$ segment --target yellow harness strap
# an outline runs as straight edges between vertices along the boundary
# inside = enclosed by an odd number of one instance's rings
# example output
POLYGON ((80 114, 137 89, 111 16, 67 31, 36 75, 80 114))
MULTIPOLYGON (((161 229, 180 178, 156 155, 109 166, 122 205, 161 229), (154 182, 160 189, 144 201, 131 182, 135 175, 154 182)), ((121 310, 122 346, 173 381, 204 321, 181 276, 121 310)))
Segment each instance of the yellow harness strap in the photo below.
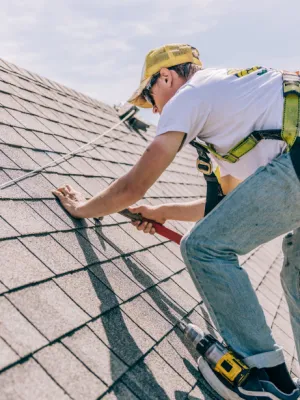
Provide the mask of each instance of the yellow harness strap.
POLYGON ((203 145, 209 152, 215 155, 219 159, 232 163, 238 162, 240 158, 251 150, 263 139, 283 139, 287 144, 287 151, 290 151, 297 137, 300 136, 300 77, 299 73, 289 73, 283 72, 283 92, 285 100, 284 103, 283 124, 281 132, 274 130, 253 132, 242 140, 224 155, 217 153, 213 145, 209 144, 203 145))
POLYGON ((283 120, 283 125, 281 135, 283 140, 288 144, 288 152, 293 145, 297 137, 300 133, 300 76, 296 74, 284 73, 283 76, 283 93, 285 98, 283 120))

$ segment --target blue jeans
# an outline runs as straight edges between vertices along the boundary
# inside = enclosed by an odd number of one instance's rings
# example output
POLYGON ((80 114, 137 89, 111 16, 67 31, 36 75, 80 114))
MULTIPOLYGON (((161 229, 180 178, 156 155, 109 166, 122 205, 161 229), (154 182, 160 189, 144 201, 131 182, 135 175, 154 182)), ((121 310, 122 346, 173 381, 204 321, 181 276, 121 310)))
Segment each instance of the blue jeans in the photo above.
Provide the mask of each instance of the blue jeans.
POLYGON ((240 267, 237 256, 246 254, 258 246, 275 238, 289 231, 295 230, 294 235, 290 234, 284 241, 285 262, 281 276, 283 287, 287 298, 298 354, 300 358, 300 295, 299 291, 300 273, 300 233, 297 229, 300 225, 300 183, 295 171, 289 154, 284 154, 279 156, 266 166, 260 168, 233 191, 210 213, 193 227, 184 237, 181 242, 182 255, 195 284, 203 299, 217 328, 228 345, 243 357, 245 362, 251 367, 272 367, 284 362, 283 350, 275 342, 247 273, 240 267))

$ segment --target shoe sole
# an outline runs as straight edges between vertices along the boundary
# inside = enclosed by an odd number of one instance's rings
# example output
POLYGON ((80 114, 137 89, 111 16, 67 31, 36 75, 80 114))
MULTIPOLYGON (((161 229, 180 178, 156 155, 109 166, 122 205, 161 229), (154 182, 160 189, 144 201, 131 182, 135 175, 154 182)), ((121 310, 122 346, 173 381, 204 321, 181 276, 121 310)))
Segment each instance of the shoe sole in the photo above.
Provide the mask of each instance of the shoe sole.
POLYGON ((243 400, 245 399, 241 397, 236 393, 232 391, 228 388, 220 381, 219 381, 209 365, 203 358, 204 357, 199 357, 198 362, 198 366, 200 371, 204 378, 207 382, 220 396, 224 398, 224 400, 243 400))

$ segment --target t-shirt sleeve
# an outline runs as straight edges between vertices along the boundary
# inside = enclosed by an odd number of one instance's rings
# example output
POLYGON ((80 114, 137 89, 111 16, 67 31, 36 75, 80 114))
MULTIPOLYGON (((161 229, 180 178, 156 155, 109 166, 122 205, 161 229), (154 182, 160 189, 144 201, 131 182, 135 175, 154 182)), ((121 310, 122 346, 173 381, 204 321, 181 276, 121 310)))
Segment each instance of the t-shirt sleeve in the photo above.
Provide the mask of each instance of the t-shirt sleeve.
POLYGON ((188 144, 192 140, 198 135, 201 137, 201 132, 206 122, 210 112, 210 103, 200 98, 199 93, 192 87, 186 87, 172 98, 168 102, 165 106, 159 120, 156 133, 157 136, 171 131, 182 132, 186 133, 184 145, 188 144))

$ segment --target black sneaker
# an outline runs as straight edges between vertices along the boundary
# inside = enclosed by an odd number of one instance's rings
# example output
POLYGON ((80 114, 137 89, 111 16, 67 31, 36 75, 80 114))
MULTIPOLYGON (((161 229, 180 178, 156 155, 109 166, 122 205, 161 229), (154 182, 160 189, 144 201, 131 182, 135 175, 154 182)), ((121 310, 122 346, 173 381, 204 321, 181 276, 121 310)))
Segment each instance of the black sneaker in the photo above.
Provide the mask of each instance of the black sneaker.
POLYGON ((291 394, 286 394, 280 391, 274 384, 269 381, 260 379, 255 369, 251 373, 245 384, 239 387, 235 387, 233 386, 217 372, 213 371, 209 364, 205 361, 203 357, 199 357, 198 362, 198 366, 201 373, 210 386, 225 400, 237 400, 241 399, 252 400, 295 400, 299 399, 300 395, 299 389, 295 389, 291 394))

